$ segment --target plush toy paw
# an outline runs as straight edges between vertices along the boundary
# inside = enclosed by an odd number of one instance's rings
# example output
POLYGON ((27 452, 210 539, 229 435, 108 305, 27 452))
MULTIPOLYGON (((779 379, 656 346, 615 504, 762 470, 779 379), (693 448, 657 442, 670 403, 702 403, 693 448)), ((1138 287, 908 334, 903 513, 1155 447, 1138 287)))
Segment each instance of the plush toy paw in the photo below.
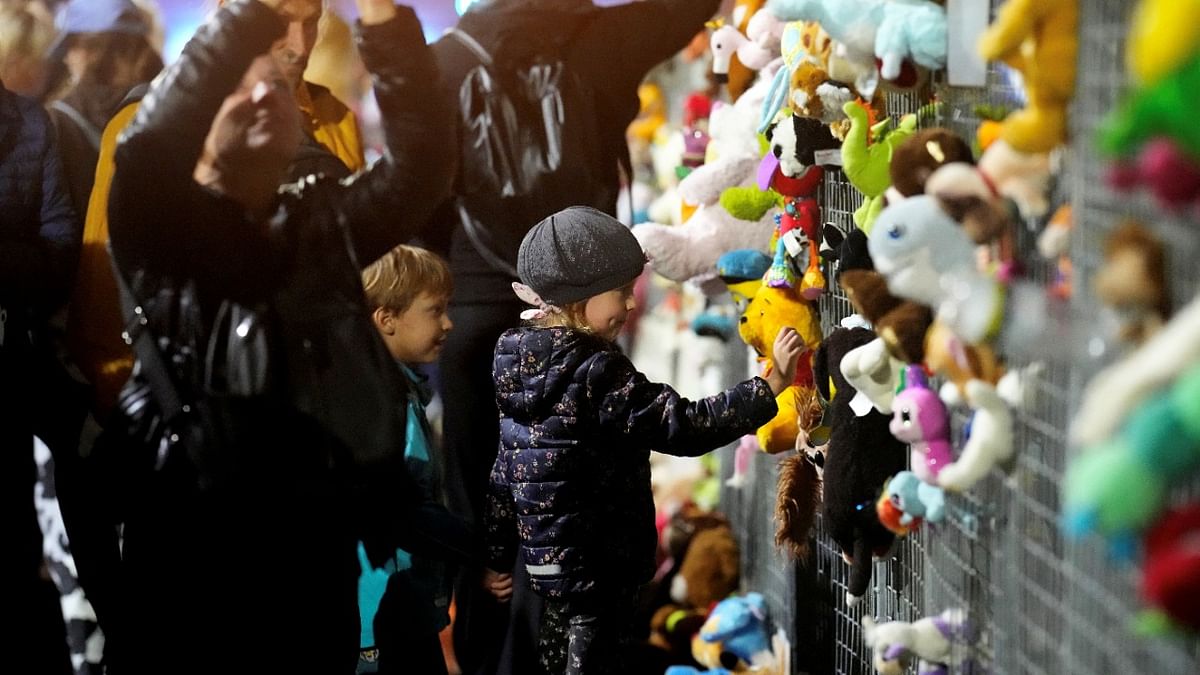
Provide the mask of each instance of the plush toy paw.
POLYGON ((971 380, 966 387, 967 400, 975 412, 971 425, 971 437, 967 440, 957 461, 941 470, 937 478, 938 484, 945 489, 958 492, 967 490, 986 475, 993 466, 1010 458, 1013 452, 1013 438, 1011 414, 1005 402, 1001 399, 994 386, 980 380, 971 380))
MULTIPOLYGON (((884 340, 880 338, 849 352, 843 358, 840 366, 842 373, 855 389, 873 406, 883 414, 891 414, 893 401, 895 397, 897 362, 889 356, 884 340)), ((865 415, 868 410, 854 410, 860 416, 865 415)))

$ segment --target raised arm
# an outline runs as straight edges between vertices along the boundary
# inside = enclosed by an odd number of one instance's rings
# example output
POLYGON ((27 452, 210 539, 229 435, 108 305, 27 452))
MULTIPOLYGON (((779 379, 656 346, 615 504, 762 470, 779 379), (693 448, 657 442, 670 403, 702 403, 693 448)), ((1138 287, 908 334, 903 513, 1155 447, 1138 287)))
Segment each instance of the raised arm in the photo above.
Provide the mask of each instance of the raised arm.
POLYGON ((212 278, 218 287, 235 293, 247 287, 249 279, 264 279, 263 261, 270 258, 266 228, 253 226, 241 208, 200 188, 192 177, 212 123, 226 96, 233 91, 254 59, 267 52, 273 41, 283 33, 284 23, 270 6, 256 0, 242 0, 226 4, 189 42, 178 60, 153 83, 129 128, 122 134, 115 155, 115 170, 109 198, 110 233, 116 259, 124 266, 131 264, 160 273, 212 278))
POLYGON ((616 352, 606 352, 595 356, 587 375, 588 395, 599 415, 601 429, 608 434, 620 436, 623 442, 640 449, 650 449, 672 455, 697 456, 729 443, 770 421, 778 412, 775 396, 767 382, 760 378, 753 378, 719 394, 695 401, 688 401, 667 385, 649 382, 626 357, 616 352))
POLYGON ((426 44, 418 19, 410 8, 394 6, 389 0, 359 0, 361 18, 356 35, 359 50, 372 78, 384 128, 387 147, 385 156, 366 173, 353 180, 338 197, 352 235, 359 263, 366 266, 395 246, 412 238, 431 216, 435 208, 449 195, 455 171, 452 119, 437 87, 437 72, 432 53, 426 44))
POLYGON ((714 15, 720 7, 720 0, 643 0, 604 9, 579 37, 577 44, 580 53, 590 55, 588 62, 601 69, 598 81, 606 88, 615 92, 630 91, 639 84, 651 68, 683 49, 714 15))

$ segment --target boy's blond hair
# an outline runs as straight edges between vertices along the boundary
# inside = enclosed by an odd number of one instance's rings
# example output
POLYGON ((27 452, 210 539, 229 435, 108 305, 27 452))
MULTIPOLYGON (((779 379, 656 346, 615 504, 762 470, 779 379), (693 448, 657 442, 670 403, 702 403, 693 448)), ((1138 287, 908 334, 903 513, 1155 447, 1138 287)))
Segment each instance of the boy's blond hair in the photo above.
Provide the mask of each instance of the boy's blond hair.
POLYGON ((371 309, 384 308, 397 312, 405 312, 423 291, 437 297, 449 298, 453 290, 452 277, 448 266, 443 258, 423 248, 401 245, 390 251, 363 271, 362 276, 365 294, 371 309))

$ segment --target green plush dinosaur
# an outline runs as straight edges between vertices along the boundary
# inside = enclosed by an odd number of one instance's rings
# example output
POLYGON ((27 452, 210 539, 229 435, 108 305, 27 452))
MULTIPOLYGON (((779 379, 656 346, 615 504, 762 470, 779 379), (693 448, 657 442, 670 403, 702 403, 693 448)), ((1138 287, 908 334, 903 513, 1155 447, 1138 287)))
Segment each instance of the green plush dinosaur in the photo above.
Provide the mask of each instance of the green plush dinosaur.
POLYGON ((894 149, 915 133, 918 121, 917 116, 912 114, 904 116, 894 129, 890 117, 870 127, 868 109, 862 104, 856 101, 846 103, 843 109, 852 123, 842 146, 843 171, 852 185, 864 195, 865 201, 854 213, 854 221, 859 228, 869 234, 876 218, 883 207, 885 192, 890 185, 889 168, 894 149))
POLYGON ((770 209, 778 205, 779 197, 774 191, 764 191, 752 186, 742 187, 736 186, 725 189, 721 194, 719 200, 722 207, 734 217, 740 220, 755 222, 759 221, 770 209))
POLYGON ((1135 90, 1119 109, 1104 120, 1098 131, 1098 143, 1102 152, 1111 157, 1134 157, 1144 143, 1154 137, 1163 136, 1171 138, 1190 156, 1200 159, 1200 125, 1196 124, 1194 99, 1200 88, 1200 53, 1189 62, 1150 86, 1135 90))

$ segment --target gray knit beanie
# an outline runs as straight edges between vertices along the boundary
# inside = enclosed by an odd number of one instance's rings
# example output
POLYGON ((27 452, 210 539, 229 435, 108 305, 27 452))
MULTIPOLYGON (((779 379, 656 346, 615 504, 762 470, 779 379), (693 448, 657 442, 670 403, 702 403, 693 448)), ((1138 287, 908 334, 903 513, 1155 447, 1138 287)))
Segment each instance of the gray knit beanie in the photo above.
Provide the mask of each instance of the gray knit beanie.
POLYGON ((590 207, 577 206, 565 209, 541 221, 526 234, 519 249, 517 267, 521 282, 533 289, 546 303, 563 306, 621 287, 637 278, 644 269, 646 258, 636 238, 626 226, 609 215, 590 207))

